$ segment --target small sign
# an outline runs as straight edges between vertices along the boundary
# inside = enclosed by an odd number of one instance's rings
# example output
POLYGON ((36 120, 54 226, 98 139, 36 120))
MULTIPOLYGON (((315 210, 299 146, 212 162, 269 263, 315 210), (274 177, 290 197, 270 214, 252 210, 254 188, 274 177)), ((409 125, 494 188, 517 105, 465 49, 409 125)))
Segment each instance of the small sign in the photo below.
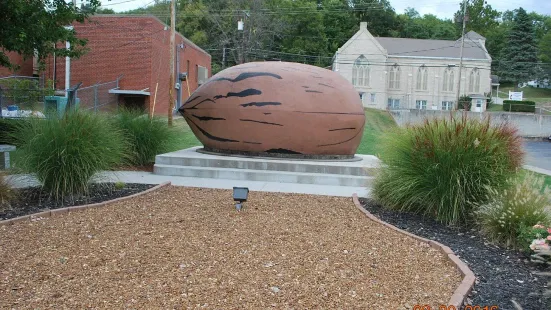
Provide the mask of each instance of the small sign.
POLYGON ((509 91, 509 100, 520 101, 524 100, 523 99, 523 92, 515 92, 509 91))

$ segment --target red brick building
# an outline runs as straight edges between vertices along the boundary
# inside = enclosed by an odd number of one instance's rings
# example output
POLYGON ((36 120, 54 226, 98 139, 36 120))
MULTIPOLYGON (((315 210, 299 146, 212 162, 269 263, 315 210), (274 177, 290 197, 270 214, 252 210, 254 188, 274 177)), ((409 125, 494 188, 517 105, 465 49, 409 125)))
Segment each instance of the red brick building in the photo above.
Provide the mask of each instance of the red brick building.
POLYGON ((0 66, 0 77, 15 75, 28 76, 33 76, 33 73, 37 73, 33 69, 33 58, 28 59, 24 59, 24 57, 14 52, 7 52, 6 54, 11 62, 20 66, 18 70, 13 71, 6 67, 0 66))
MULTIPOLYGON (((166 115, 168 107, 170 53, 169 46, 171 29, 155 16, 134 15, 94 15, 85 23, 73 23, 77 36, 88 40, 86 47, 89 51, 78 59, 71 59, 70 70, 70 86, 82 82, 81 88, 115 80, 122 74, 118 89, 109 90, 111 94, 118 95, 119 105, 138 106, 148 109, 154 109, 155 114, 166 115)), ((206 52, 180 34, 176 33, 175 68, 179 64, 176 70, 176 82, 181 84, 180 90, 174 88, 174 96, 180 95, 183 103, 204 80, 211 76, 211 56, 206 52), (187 72, 187 81, 177 78, 187 72)), ((55 80, 57 89, 65 89, 65 57, 51 57, 46 61, 45 78, 55 80)), ((20 70, 19 75, 26 75, 27 70, 20 70)), ((29 64, 24 62, 24 68, 29 64)))

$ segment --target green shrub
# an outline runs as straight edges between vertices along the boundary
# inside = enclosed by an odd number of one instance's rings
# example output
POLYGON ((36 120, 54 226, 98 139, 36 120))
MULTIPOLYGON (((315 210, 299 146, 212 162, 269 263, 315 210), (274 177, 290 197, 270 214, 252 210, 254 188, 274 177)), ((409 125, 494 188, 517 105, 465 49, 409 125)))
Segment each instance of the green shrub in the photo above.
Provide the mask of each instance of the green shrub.
POLYGON ((119 190, 123 189, 126 185, 124 182, 118 181, 120 182, 116 182, 114 185, 115 189, 119 190))
POLYGON ((541 227, 536 227, 536 225, 532 226, 528 226, 521 224, 518 230, 517 240, 516 247, 522 251, 525 252, 530 250, 530 246, 535 239, 545 239, 549 234, 546 228, 542 224, 541 227))
POLYGON ((129 143, 129 161, 132 165, 139 166, 143 166, 148 164, 154 162, 156 155, 176 150, 177 149, 178 133, 175 129, 168 127, 166 119, 155 117, 151 118, 137 110, 132 110, 122 109, 113 119, 114 123, 124 134, 125 138, 129 143))
POLYGON ((7 205, 8 207, 10 203, 16 196, 15 192, 13 190, 8 184, 5 179, 6 174, 4 172, 0 172, 0 210, 3 210, 7 205))
POLYGON ((459 100, 458 109, 463 109, 466 111, 470 111, 471 109, 472 102, 472 98, 468 97, 470 96, 461 96, 459 100))
POLYGON ((23 172, 35 175, 44 188, 54 199, 58 200, 87 193, 89 182, 96 173, 122 163, 124 151, 126 147, 122 133, 101 115, 81 112, 67 113, 64 118, 51 117, 44 119, 29 118, 21 122, 13 136, 18 146, 16 151, 18 158, 17 167, 23 172))
POLYGON ((535 102, 531 101, 522 101, 504 100, 503 103, 503 110, 505 111, 518 112, 529 112, 534 113, 535 111, 535 102))
POLYGON ((373 190, 374 197, 387 207, 405 211, 420 213, 434 217, 438 220, 448 224, 462 224, 472 216, 473 203, 486 201, 487 187, 493 188, 503 186, 511 173, 515 173, 522 163, 522 142, 515 129, 506 124, 491 126, 488 119, 482 121, 476 120, 467 120, 465 116, 460 118, 426 120, 422 125, 413 126, 387 133, 382 142, 380 158, 386 167, 382 168, 375 179, 373 190))
MULTIPOLYGON (((527 174, 524 178, 520 179, 516 178, 510 180, 511 186, 500 188, 488 188, 487 201, 478 205, 478 209, 475 213, 480 226, 481 232, 488 236, 492 240, 510 246, 521 247, 525 247, 528 240, 521 240, 528 238, 526 227, 531 227, 540 223, 546 225, 550 223, 550 211, 548 207, 549 203, 548 197, 549 189, 542 194, 540 191, 544 183, 544 179, 533 174, 527 174)), ((536 230, 529 233, 534 234, 538 233, 536 230)), ((531 238, 530 242, 536 238, 531 238)))

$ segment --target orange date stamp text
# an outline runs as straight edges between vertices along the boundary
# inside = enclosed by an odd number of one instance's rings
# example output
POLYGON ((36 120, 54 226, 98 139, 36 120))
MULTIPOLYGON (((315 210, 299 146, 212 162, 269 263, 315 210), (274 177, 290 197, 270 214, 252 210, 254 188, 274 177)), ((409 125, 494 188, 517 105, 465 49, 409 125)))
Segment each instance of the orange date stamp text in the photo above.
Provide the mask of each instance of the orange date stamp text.
MULTIPOLYGON (((412 310, 459 310, 459 309, 452 305, 441 305, 437 307, 433 307, 429 305, 415 305, 412 310)), ((490 305, 492 306, 486 305, 487 306, 479 305, 466 305, 465 307, 464 305, 464 310, 499 310, 498 306, 496 305, 490 305)))

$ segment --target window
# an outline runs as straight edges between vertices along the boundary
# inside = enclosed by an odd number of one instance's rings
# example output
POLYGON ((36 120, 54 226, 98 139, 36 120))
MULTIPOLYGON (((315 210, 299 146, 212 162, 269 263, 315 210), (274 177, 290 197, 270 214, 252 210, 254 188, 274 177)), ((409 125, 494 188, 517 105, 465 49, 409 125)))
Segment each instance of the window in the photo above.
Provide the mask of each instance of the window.
POLYGON ((428 88, 428 69, 424 65, 420 67, 419 68, 417 72, 417 90, 427 90, 428 88))
POLYGON ((426 110, 427 105, 427 101, 425 100, 416 100, 416 109, 422 110, 426 110))
POLYGON ((452 110, 453 108, 453 101, 443 101, 442 104, 442 110, 452 110))
POLYGON ((400 101, 399 99, 395 99, 389 98, 388 101, 388 108, 391 109, 399 109, 400 107, 400 101))
POLYGON ((449 68, 447 68, 446 70, 445 68, 443 79, 443 91, 448 91, 452 92, 454 88, 454 73, 453 69, 449 68))
POLYGON ((400 69, 398 65, 393 65, 395 66, 391 67, 389 77, 389 89, 399 89, 400 87, 400 69))
POLYGON ((353 67, 352 80, 352 84, 356 86, 368 86, 369 84, 369 65, 367 59, 362 55, 358 57, 354 63, 353 67))
POLYGON ((371 93, 371 103, 374 104, 375 104, 376 96, 376 94, 375 93, 371 93))
POLYGON ((469 92, 474 93, 479 93, 480 91, 480 74, 478 69, 476 68, 474 68, 471 72, 469 78, 469 92))
POLYGON ((208 69, 205 67, 198 65, 197 68, 197 79, 198 85, 201 85, 205 83, 208 79, 208 69))

